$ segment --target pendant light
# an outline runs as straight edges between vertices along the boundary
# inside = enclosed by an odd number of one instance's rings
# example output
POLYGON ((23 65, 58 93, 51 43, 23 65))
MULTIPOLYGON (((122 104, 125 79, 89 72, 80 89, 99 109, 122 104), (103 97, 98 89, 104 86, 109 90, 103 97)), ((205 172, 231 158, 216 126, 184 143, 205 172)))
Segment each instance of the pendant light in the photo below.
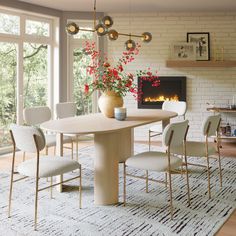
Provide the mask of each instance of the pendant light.
POLYGON ((113 41, 117 40, 120 36, 125 36, 129 37, 129 38, 125 43, 125 47, 127 50, 131 50, 135 49, 136 45, 135 41, 131 39, 131 37, 134 38, 134 37, 139 38, 145 43, 149 43, 152 39, 152 37, 151 33, 147 32, 142 33, 141 35, 129 34, 119 32, 114 29, 110 29, 113 25, 113 19, 109 16, 105 16, 100 20, 98 24, 97 25, 96 18, 96 0, 94 0, 94 29, 87 29, 80 27, 74 22, 69 22, 66 26, 66 32, 70 35, 74 35, 78 33, 80 32, 78 31, 83 31, 96 32, 98 36, 101 36, 108 35, 109 40, 113 41))

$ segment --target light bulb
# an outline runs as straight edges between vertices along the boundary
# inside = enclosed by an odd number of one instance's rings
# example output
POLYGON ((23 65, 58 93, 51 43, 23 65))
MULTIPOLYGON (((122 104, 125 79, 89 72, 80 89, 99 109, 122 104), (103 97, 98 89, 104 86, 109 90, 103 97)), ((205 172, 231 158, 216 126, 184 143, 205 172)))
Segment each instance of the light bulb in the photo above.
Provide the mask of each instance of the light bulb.
POLYGON ((117 31, 115 30, 110 30, 108 33, 108 35, 109 39, 115 41, 113 40, 117 40, 119 35, 117 31))
POLYGON ((130 39, 125 42, 125 46, 126 50, 134 50, 136 46, 135 42, 132 40, 130 39))
POLYGON ((71 35, 74 35, 78 33, 79 31, 79 27, 76 23, 72 22, 71 22, 67 24, 66 27, 66 32, 71 35))
POLYGON ((106 28, 110 28, 113 24, 113 21, 111 17, 109 16, 104 16, 102 19, 102 23, 106 28))
POLYGON ((142 39, 142 41, 147 43, 151 41, 152 39, 152 34, 148 32, 144 32, 142 35, 141 41, 142 39))

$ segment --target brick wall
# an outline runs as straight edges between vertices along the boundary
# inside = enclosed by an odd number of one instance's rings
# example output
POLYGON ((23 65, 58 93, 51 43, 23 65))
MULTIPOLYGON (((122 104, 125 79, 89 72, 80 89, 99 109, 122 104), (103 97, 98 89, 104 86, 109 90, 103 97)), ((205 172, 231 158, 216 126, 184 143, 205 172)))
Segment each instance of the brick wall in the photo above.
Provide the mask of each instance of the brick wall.
MULTIPOLYGON (((233 94, 236 96, 236 68, 167 68, 165 65, 166 60, 170 58, 170 45, 175 42, 186 41, 186 32, 210 32, 210 40, 211 56, 213 56, 214 49, 216 45, 224 46, 225 56, 225 60, 236 60, 236 12, 232 13, 222 13, 179 13, 123 14, 109 14, 113 17, 114 23, 113 28, 119 32, 139 34, 143 32, 148 31, 152 33, 153 39, 151 43, 147 44, 142 43, 140 55, 136 57, 134 62, 127 67, 127 71, 135 73, 136 69, 144 69, 150 67, 159 71, 159 75, 182 75, 187 77, 187 99, 188 109, 186 117, 190 122, 189 138, 195 140, 201 139, 201 125, 204 118, 211 113, 206 111, 207 106, 206 102, 213 103, 217 106, 223 106, 231 103, 233 94)), ((108 41, 108 48, 109 56, 115 61, 121 54, 124 49, 124 43, 127 38, 122 36, 115 42, 108 41)), ((135 129, 135 140, 147 140, 148 126, 135 129)), ((232 129, 236 129, 236 115, 231 114, 226 116, 222 114, 223 123, 229 122, 232 126, 232 129)), ((130 96, 125 97, 125 106, 128 108, 137 106, 135 100, 130 96)), ((139 43, 139 38, 134 40, 139 43)))

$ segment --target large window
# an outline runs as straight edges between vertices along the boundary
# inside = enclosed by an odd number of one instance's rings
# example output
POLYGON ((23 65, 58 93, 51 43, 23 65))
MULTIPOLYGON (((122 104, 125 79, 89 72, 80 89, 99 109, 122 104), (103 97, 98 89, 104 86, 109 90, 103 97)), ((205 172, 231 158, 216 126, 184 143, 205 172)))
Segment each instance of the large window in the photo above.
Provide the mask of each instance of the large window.
POLYGON ((53 92, 52 83, 54 75, 52 67, 54 63, 53 56, 57 46, 53 35, 53 19, 49 18, 39 17, 6 11, 0 9, 0 153, 2 153, 5 149, 11 145, 9 134, 9 124, 14 123, 23 124, 23 111, 24 107, 48 105, 52 107, 53 101, 53 92))
MULTIPOLYGON (((68 82, 69 84, 69 93, 68 91, 69 96, 68 100, 76 101, 77 107, 77 115, 89 114, 96 111, 97 107, 96 103, 97 97, 97 93, 95 92, 90 96, 86 98, 84 91, 84 84, 89 83, 93 80, 93 77, 89 76, 87 72, 87 68, 91 63, 91 57, 85 54, 83 49, 86 41, 90 41, 97 42, 97 36, 93 32, 81 31, 76 35, 69 38, 69 43, 70 59, 69 57, 70 78, 68 82)), ((81 27, 91 29, 93 28, 93 21, 82 21, 78 23, 81 27)))

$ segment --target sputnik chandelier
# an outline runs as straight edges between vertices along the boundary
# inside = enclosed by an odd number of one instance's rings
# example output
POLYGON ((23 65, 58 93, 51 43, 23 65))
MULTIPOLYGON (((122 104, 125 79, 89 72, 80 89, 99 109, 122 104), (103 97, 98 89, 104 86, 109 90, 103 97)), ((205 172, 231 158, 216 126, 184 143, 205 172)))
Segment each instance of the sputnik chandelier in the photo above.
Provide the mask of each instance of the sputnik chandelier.
POLYGON ((119 36, 126 36, 129 38, 125 43, 125 47, 128 51, 129 50, 135 49, 136 45, 135 41, 131 39, 134 38, 140 38, 143 42, 147 43, 151 41, 152 37, 151 33, 147 32, 142 33, 141 35, 137 35, 129 33, 130 34, 119 32, 113 29, 109 29, 113 26, 113 21, 111 17, 109 16, 104 16, 101 20, 100 19, 98 24, 97 25, 96 18, 96 0, 94 0, 94 29, 89 29, 81 28, 74 22, 69 22, 66 26, 66 32, 70 35, 74 35, 81 31, 97 32, 97 35, 100 36, 108 35, 108 38, 112 41, 113 41, 117 40, 119 36))

